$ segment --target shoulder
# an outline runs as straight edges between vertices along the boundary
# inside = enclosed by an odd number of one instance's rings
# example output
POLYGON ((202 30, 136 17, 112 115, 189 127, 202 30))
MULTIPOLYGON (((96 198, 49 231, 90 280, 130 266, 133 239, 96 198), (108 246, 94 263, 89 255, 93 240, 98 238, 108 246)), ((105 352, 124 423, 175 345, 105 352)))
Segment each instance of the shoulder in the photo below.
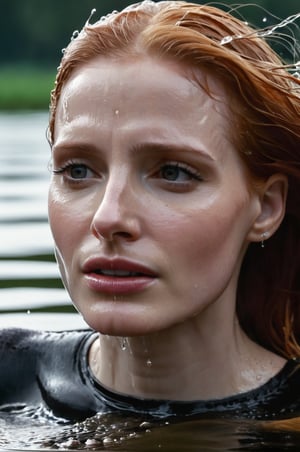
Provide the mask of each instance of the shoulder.
POLYGON ((46 331, 40 331, 25 329, 12 328, 0 330, 0 404, 37 402, 41 401, 41 392, 51 387, 52 392, 56 392, 58 386, 63 384, 65 390, 67 390, 75 370, 75 363, 82 347, 89 342, 89 338, 94 334, 91 330, 65 331, 60 332, 46 331))
POLYGON ((59 331, 60 332, 52 331, 45 331, 17 328, 9 328, 7 329, 0 329, 0 354, 14 354, 22 351, 22 353, 35 351, 43 353, 44 349, 52 346, 55 347, 69 344, 69 346, 73 345, 74 347, 78 346, 83 339, 92 334, 92 330, 81 330, 59 331))
POLYGON ((2 358, 5 356, 16 355, 17 353, 24 352, 30 348, 40 334, 37 331, 18 328, 11 328, 7 329, 0 329, 0 354, 2 358))
POLYGON ((69 359, 76 354, 81 345, 93 333, 89 330, 82 330, 55 332, 51 331, 44 331, 16 328, 0 329, 0 388, 2 382, 14 375, 26 373, 27 375, 36 374, 36 366, 40 369, 45 368, 56 367, 69 359))

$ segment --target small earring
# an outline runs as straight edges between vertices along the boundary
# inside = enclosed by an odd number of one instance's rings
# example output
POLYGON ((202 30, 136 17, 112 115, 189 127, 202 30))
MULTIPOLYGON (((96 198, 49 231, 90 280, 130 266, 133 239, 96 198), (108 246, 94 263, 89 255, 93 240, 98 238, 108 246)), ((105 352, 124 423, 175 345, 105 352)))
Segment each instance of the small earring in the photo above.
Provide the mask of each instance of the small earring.
POLYGON ((261 248, 264 248, 265 246, 264 241, 265 243, 265 241, 268 237, 269 233, 268 235, 268 232, 263 232, 261 235, 261 248))

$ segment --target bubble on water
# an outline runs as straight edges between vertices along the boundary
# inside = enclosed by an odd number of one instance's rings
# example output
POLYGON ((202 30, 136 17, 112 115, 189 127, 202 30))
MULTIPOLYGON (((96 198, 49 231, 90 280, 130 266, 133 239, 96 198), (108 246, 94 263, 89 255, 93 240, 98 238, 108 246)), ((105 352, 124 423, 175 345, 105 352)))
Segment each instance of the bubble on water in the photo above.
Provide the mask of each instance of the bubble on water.
POLYGON ((138 426, 143 429, 148 429, 152 426, 150 422, 148 421, 144 421, 138 426))
POLYGON ((77 450, 80 445, 81 447, 81 443, 77 440, 72 438, 67 441, 58 445, 58 448, 61 449, 63 448, 68 449, 72 449, 77 448, 77 450))
POLYGON ((114 442, 114 440, 112 438, 108 437, 104 437, 103 440, 103 445, 106 446, 111 446, 114 442))
POLYGON ((85 443, 86 446, 91 447, 91 446, 94 447, 100 446, 102 445, 101 442, 97 441, 99 440, 93 439, 87 439, 85 443))
POLYGON ((263 23, 267 22, 267 18, 265 16, 262 20, 262 22, 265 22, 263 23))
POLYGON ((31 314, 31 310, 29 308, 27 311, 27 315, 30 315, 31 314))

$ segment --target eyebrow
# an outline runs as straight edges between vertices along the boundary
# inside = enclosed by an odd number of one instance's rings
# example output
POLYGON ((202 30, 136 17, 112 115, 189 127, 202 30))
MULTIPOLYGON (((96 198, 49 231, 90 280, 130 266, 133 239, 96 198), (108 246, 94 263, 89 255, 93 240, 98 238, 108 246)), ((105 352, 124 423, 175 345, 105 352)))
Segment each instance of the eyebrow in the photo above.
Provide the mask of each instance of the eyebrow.
MULTIPOLYGON (((186 153, 193 154, 199 156, 205 160, 209 162, 215 162, 215 158, 201 148, 198 148, 187 144, 171 143, 143 142, 145 143, 138 143, 132 146, 132 151, 135 153, 143 152, 170 153, 170 154, 174 152, 181 153, 186 153)), ((98 153, 104 150, 93 144, 89 144, 82 142, 63 142, 52 146, 52 152, 65 151, 73 151, 76 149, 84 152, 88 154, 98 153)))
POLYGON ((96 146, 92 144, 88 144, 83 142, 73 142, 69 141, 67 142, 63 142, 55 144, 52 147, 52 152, 67 151, 71 152, 72 151, 76 150, 80 150, 87 153, 96 153, 100 151, 99 147, 96 146))
POLYGON ((149 142, 144 143, 140 143, 133 146, 133 151, 137 152, 144 151, 153 152, 151 151, 158 152, 168 152, 172 153, 172 152, 196 154, 211 162, 215 162, 215 158, 201 148, 197 148, 193 146, 185 144, 173 143, 165 143, 149 142))

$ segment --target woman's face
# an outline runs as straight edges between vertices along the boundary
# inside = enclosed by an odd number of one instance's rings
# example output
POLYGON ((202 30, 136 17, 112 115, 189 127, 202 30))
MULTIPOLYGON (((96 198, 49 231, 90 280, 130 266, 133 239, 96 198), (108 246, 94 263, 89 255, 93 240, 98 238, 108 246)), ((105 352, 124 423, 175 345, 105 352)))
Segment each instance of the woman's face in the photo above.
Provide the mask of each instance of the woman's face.
POLYGON ((247 187, 244 169, 235 149, 230 144, 225 92, 217 82, 208 78, 213 98, 187 77, 180 66, 148 58, 134 60, 116 61, 99 57, 75 72, 64 88, 58 105, 53 150, 53 170, 49 198, 50 221, 63 280, 75 305, 91 327, 105 334, 124 336, 142 335, 163 330, 191 320, 200 321, 202 315, 214 306, 226 306, 233 310, 236 287, 241 261, 247 246, 251 229, 260 211, 259 196, 247 187))

